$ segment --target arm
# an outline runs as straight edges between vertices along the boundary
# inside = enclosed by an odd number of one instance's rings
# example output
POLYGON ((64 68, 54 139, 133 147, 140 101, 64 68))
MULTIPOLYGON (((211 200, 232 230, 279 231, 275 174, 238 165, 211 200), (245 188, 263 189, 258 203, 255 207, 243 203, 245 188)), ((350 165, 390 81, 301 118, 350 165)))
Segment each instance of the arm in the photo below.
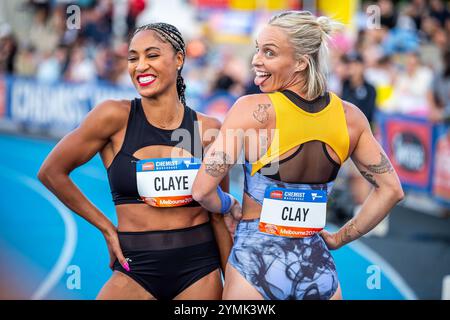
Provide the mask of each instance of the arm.
POLYGON ((209 210, 215 212, 221 212, 222 206, 222 201, 217 190, 217 186, 228 173, 231 168, 236 162, 244 146, 245 131, 253 125, 257 127, 256 120, 251 118, 251 115, 245 107, 252 103, 248 95, 239 99, 229 111, 216 139, 206 153, 205 157, 197 176, 193 186, 193 196, 196 201, 209 210))
POLYGON ((109 142, 111 136, 119 130, 123 125, 123 118, 119 113, 124 111, 119 102, 113 101, 106 101, 95 108, 89 113, 79 127, 64 137, 55 147, 47 157, 41 167, 38 173, 38 179, 70 209, 85 219, 102 232, 108 242, 109 249, 114 251, 122 265, 126 262, 118 246, 118 239, 116 242, 116 228, 111 222, 95 205, 90 202, 72 181, 69 176, 70 172, 88 161, 109 142))
MULTIPOLYGON (((210 219, 212 227, 217 243, 219 249, 221 265, 224 275, 225 273, 225 268, 232 245, 232 239, 228 231, 222 214, 211 212, 210 215, 210 219)), ((217 135, 221 125, 220 121, 212 117, 197 113, 200 121, 201 121, 202 135, 202 140, 206 150, 209 148, 217 135)), ((229 177, 227 174, 220 183, 221 188, 227 192, 229 189, 229 177)))
MULTIPOLYGON (((219 250, 220 255, 221 267, 223 271, 223 276, 225 273, 225 269, 231 250, 233 243, 233 241, 225 223, 224 216, 219 213, 211 213, 210 215, 211 223, 213 230, 217 243, 219 250)), ((229 178, 227 175, 222 181, 220 185, 224 191, 228 191, 229 187, 229 178)))
POLYGON ((352 159, 363 177, 371 183, 373 187, 371 192, 363 204, 360 212, 343 226, 339 231, 333 234, 323 231, 321 233, 330 249, 336 249, 360 237, 370 231, 385 218, 394 205, 402 199, 404 195, 399 179, 389 160, 381 147, 373 136, 366 118, 362 114, 358 116, 358 122, 362 124, 362 130, 352 155, 352 159))

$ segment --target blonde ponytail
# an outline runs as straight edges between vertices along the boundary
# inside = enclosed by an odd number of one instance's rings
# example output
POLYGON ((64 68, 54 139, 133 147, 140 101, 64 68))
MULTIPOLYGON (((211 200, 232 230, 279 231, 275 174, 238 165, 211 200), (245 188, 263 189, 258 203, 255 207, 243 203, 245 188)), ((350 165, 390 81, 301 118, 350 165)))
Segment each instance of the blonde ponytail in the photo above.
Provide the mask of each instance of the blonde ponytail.
POLYGON ((269 22, 269 25, 280 27, 287 33, 291 42, 294 47, 297 59, 306 59, 307 67, 304 72, 305 76, 305 85, 304 87, 307 99, 313 99, 323 94, 326 90, 326 78, 327 66, 326 61, 328 54, 328 47, 327 43, 331 36, 337 29, 341 27, 341 24, 325 16, 317 17, 308 11, 287 11, 272 17, 269 22))

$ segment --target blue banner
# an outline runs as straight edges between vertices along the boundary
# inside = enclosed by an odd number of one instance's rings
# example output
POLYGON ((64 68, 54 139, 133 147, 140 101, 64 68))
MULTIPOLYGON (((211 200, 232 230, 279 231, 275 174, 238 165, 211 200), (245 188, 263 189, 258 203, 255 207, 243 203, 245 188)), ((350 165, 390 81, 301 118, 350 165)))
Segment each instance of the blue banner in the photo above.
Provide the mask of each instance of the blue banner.
POLYGON ((3 118, 19 124, 35 128, 46 129, 50 130, 55 129, 62 131, 68 132, 78 126, 89 111, 97 104, 108 99, 132 99, 138 95, 134 88, 123 88, 101 83, 88 83, 82 84, 64 83, 52 84, 42 83, 31 79, 10 76, 3 79, 6 84, 6 89, 4 90, 5 98, 3 118))

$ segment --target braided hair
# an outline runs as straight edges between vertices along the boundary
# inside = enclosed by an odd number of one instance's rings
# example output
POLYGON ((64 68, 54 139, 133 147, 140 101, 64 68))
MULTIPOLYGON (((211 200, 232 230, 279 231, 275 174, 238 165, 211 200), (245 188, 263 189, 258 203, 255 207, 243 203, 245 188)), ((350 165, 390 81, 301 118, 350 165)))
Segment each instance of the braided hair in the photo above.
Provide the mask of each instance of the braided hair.
MULTIPOLYGON (((181 52, 183 56, 183 62, 186 55, 185 43, 179 30, 174 26, 170 24, 164 23, 152 23, 141 26, 135 29, 133 36, 134 36, 141 31, 148 30, 152 30, 162 37, 162 39, 170 43, 176 52, 181 52)), ((185 107, 186 101, 185 94, 186 86, 183 77, 181 76, 181 72, 183 68, 183 64, 178 71, 178 74, 176 84, 178 96, 181 102, 185 107)))

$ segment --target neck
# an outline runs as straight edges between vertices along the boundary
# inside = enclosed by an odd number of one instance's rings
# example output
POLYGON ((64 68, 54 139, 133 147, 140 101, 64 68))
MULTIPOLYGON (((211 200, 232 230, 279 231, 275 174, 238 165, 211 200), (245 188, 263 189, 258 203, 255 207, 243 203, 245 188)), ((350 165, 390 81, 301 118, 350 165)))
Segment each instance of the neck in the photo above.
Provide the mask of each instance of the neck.
POLYGON ((285 90, 289 90, 295 93, 303 99, 307 101, 311 101, 317 98, 318 97, 310 97, 308 96, 306 91, 303 87, 303 85, 297 85, 299 86, 295 86, 284 89, 285 90))
POLYGON ((148 118, 154 123, 163 127, 172 126, 174 121, 179 120, 178 116, 183 113, 183 106, 178 97, 178 95, 175 88, 175 92, 170 92, 170 94, 162 94, 157 96, 147 97, 142 97, 142 106, 148 118))
POLYGON ((297 78, 296 81, 291 81, 293 82, 289 85, 286 85, 286 87, 281 89, 280 91, 287 90, 289 90, 295 93, 305 100, 311 100, 315 97, 311 97, 313 98, 307 96, 307 92, 305 89, 305 82, 302 80, 297 78))

